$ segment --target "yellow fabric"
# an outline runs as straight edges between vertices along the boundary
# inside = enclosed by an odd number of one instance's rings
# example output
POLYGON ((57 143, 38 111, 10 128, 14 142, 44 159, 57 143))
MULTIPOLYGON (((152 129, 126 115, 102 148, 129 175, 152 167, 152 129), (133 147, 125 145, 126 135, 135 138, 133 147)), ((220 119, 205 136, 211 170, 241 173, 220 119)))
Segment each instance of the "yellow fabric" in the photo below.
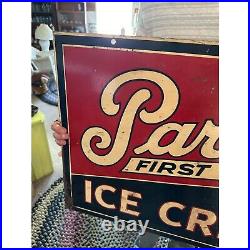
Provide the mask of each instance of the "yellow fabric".
POLYGON ((52 173, 53 172, 53 168, 52 161, 49 148, 46 132, 44 124, 44 115, 42 112, 38 112, 37 114, 32 117, 32 181, 38 180, 39 179, 52 173))

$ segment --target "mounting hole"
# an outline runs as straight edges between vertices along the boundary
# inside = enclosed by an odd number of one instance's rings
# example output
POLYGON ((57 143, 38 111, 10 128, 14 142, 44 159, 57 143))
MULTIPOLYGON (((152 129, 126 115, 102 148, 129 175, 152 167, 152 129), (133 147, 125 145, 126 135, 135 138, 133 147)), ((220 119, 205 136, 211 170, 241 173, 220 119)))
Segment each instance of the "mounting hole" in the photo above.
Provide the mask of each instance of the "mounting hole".
POLYGON ((114 45, 116 44, 116 40, 115 39, 111 39, 111 44, 114 45))

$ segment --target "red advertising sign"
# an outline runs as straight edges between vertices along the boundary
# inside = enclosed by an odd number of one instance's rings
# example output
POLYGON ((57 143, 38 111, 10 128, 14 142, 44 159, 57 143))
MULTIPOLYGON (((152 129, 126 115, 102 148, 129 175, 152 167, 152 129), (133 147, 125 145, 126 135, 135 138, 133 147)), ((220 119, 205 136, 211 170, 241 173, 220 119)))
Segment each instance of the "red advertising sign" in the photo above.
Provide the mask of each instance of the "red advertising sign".
POLYGON ((69 143, 63 149, 64 170, 67 184, 67 191, 74 208, 109 218, 116 216, 124 220, 135 219, 149 220, 149 229, 161 234, 187 241, 200 246, 218 246, 218 159, 219 155, 218 144, 218 45, 129 38, 70 35, 57 33, 56 38, 57 65, 62 123, 68 130, 70 137, 69 143))

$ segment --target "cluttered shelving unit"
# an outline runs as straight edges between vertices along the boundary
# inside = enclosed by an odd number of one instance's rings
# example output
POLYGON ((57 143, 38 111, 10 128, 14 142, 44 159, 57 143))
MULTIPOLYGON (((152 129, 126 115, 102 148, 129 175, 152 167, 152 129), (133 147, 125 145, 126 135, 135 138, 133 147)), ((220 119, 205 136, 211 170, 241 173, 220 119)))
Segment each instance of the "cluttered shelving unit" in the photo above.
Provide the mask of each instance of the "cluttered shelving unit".
POLYGON ((35 31, 38 26, 43 23, 48 25, 52 30, 58 30, 58 25, 57 23, 55 3, 49 2, 32 2, 32 45, 37 48, 39 48, 39 46, 36 41, 35 36, 35 31))
MULTIPOLYGON (((35 40, 35 31, 37 27, 41 24, 46 24, 54 31, 66 32, 89 33, 96 33, 96 3, 86 2, 32 2, 32 46, 38 49, 41 49, 36 38, 35 40)), ((51 50, 53 47, 51 42, 51 44, 51 50)))
POLYGON ((74 2, 70 3, 60 2, 56 2, 56 10, 58 25, 58 31, 67 32, 86 32, 86 3, 82 2, 74 2))
POLYGON ((47 24, 51 27, 53 26, 54 29, 57 30, 57 26, 56 14, 55 3, 49 2, 32 2, 32 33, 34 33, 33 30, 35 30, 38 25, 42 23, 47 24))

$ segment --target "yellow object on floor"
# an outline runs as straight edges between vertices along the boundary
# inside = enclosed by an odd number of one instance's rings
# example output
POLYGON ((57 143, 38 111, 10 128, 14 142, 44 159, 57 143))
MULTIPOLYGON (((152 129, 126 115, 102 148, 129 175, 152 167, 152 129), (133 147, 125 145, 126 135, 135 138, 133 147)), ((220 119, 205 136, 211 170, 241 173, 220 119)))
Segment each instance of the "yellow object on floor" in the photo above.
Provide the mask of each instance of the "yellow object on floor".
POLYGON ((44 123, 45 115, 41 112, 36 113, 32 118, 32 181, 35 181, 39 179, 52 173, 53 171, 53 166, 48 142, 45 128, 44 123))

